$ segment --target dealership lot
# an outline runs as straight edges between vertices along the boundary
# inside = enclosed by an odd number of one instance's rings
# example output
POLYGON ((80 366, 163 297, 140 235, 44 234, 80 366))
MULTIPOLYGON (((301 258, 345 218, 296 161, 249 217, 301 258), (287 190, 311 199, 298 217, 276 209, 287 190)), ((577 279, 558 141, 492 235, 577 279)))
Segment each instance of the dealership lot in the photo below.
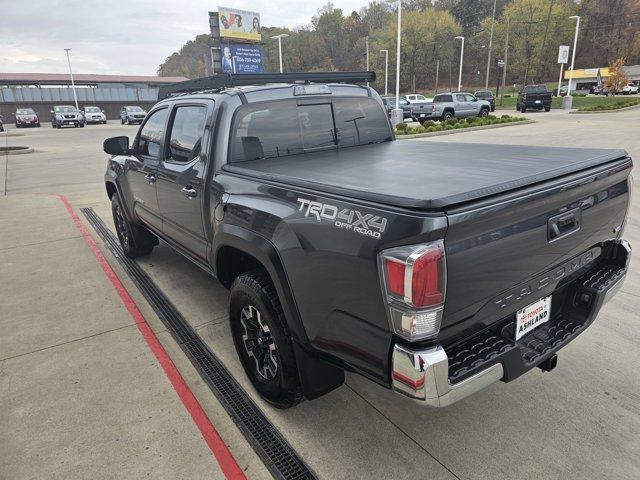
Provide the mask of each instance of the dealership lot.
MULTIPOLYGON (((137 289, 81 214, 77 220, 89 230, 87 239, 57 194, 66 197, 76 213, 89 206, 112 228, 110 208, 102 180, 106 157, 101 148, 103 138, 123 134, 133 137, 138 127, 114 123, 55 131, 47 123, 40 129, 20 130, 21 136, 0 136, 1 144, 33 146, 35 153, 0 157, 0 289, 3 293, 0 314, 0 405, 0 478, 178 478, 223 478, 224 447, 213 447, 217 462, 205 440, 208 430, 194 419, 178 389, 172 387, 158 354, 141 335, 143 329, 106 273, 112 268, 238 464, 248 478, 270 478, 270 474, 137 289), (101 266, 90 242, 97 244, 109 265, 101 266)), ((346 384, 329 395, 287 411, 274 410, 255 395, 236 358, 226 321, 227 292, 214 280, 163 244, 138 262, 214 352, 318 478, 488 478, 640 478, 640 329, 640 273, 633 263, 625 286, 586 332, 560 352, 558 367, 552 374, 536 370, 509 385, 500 383, 445 410, 427 410, 356 376, 348 374, 346 384)), ((557 110, 525 114, 537 123, 423 139, 427 149, 430 142, 468 142, 623 148, 640 159, 640 144, 636 132, 640 109, 608 114, 573 115, 557 110)), ((640 246, 640 206, 636 191, 625 238, 640 246)))

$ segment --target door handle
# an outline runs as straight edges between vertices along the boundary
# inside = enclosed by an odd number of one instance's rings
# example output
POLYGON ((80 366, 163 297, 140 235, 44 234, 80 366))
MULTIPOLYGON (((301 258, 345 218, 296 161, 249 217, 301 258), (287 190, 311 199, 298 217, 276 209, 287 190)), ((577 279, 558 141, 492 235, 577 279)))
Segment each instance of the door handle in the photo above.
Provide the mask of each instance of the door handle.
POLYGON ((181 190, 185 195, 188 198, 194 198, 197 196, 197 192, 192 186, 188 185, 184 187, 181 190))
POLYGON ((154 184, 156 181, 156 176, 151 173, 149 173, 145 175, 145 177, 149 184, 154 184))

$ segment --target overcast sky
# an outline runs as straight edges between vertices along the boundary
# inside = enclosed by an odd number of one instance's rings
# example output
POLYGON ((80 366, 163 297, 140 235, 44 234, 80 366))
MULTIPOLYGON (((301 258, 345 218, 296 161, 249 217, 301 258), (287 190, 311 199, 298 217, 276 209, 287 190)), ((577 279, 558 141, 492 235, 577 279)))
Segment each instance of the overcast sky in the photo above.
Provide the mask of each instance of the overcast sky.
MULTIPOLYGON (((155 75, 159 65, 170 54, 196 35, 208 32, 208 11, 217 11, 218 5, 261 12, 262 25, 295 27, 308 24, 311 18, 328 0, 223 0, 220 4, 213 0, 0 0, 0 72, 33 72, 64 73, 68 71, 64 48, 71 48, 73 71, 79 73, 86 73, 155 75)), ((333 0, 334 5, 348 13, 368 4, 368 0, 333 0)))

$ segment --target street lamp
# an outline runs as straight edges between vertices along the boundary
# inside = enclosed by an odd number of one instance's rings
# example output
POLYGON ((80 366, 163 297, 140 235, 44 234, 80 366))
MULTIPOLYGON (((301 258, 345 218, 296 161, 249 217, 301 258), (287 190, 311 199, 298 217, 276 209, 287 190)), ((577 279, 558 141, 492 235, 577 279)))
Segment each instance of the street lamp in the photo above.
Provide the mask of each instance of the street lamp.
POLYGON ((459 69, 458 90, 459 91, 461 91, 461 85, 462 67, 463 63, 464 43, 464 36, 456 36, 455 39, 457 39, 461 40, 460 62, 459 69))
POLYGON ((389 53, 387 49, 381 49, 380 52, 384 52, 385 54, 385 96, 388 95, 388 53, 389 53))
POLYGON ((575 31, 573 48, 571 66, 567 91, 567 95, 563 99, 562 105, 563 109, 567 109, 567 110, 572 108, 572 102, 571 89, 574 67, 578 36, 580 20, 580 16, 569 16, 570 19, 576 20, 576 27, 575 31))
POLYGON ((71 49, 67 48, 65 48, 66 53, 68 61, 69 70, 73 93, 75 103, 76 111, 78 111, 79 110, 77 97, 75 87, 73 75, 71 66, 69 53, 71 49))
POLYGON ((485 81, 485 89, 488 89, 491 58, 492 43, 494 30, 497 0, 494 0, 492 19, 488 49, 487 62, 486 76, 485 81))
POLYGON ((283 69, 282 48, 282 41, 281 43, 282 38, 290 37, 289 36, 289 35, 284 33, 277 35, 269 37, 272 39, 277 39, 278 41, 279 55, 279 61, 280 73, 283 73, 283 69))

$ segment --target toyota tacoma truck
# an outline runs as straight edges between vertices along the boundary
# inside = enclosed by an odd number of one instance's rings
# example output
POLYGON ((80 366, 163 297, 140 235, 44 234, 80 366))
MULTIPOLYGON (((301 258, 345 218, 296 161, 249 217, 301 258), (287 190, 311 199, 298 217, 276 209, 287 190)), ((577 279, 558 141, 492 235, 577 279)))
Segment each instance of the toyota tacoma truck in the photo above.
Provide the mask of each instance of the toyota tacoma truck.
POLYGON ((384 106, 376 91, 361 84, 374 79, 373 72, 304 73, 210 77, 162 87, 159 101, 149 112, 132 142, 125 136, 104 140, 104 151, 110 154, 105 179, 117 233, 126 256, 148 255, 161 239, 228 287, 230 327, 239 359, 256 390, 268 401, 282 409, 340 387, 348 370, 423 404, 442 408, 498 381, 509 382, 536 367, 548 372, 556 366, 558 351, 582 333, 621 286, 627 272, 631 249, 623 235, 630 199, 632 161, 624 150, 517 146, 396 140, 384 106))

